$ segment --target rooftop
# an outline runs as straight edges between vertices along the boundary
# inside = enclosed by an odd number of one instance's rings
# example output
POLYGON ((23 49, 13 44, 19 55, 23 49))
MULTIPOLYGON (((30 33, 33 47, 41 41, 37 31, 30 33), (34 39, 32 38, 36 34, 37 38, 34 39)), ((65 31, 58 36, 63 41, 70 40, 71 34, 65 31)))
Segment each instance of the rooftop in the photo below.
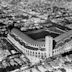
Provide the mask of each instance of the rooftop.
MULTIPOLYGON (((40 40, 42 41, 37 40, 39 41, 33 39, 26 34, 15 28, 13 28, 11 32, 12 33, 13 33, 17 35, 21 38, 23 38, 21 39, 28 43, 32 45, 43 47, 45 46, 45 41, 43 40, 44 41, 40 40)), ((71 37, 72 31, 71 29, 70 31, 69 31, 58 36, 53 39, 56 41, 56 43, 59 42, 68 37, 71 37)), ((48 36, 47 34, 46 36, 48 36)), ((38 35, 38 34, 37 33, 37 35, 38 35)), ((40 35, 41 35, 41 34, 40 33, 40 35)), ((50 35, 49 34, 49 36, 50 36, 50 35)))
POLYGON ((62 34, 55 38, 54 39, 56 42, 61 41, 63 40, 61 39, 64 39, 72 35, 72 30, 69 30, 71 31, 66 32, 63 34, 62 34))
POLYGON ((29 43, 29 44, 41 46, 44 46, 45 42, 41 41, 43 42, 36 41, 31 38, 17 29, 15 28, 13 28, 11 32, 11 33, 15 33, 17 35, 21 38, 23 39, 21 40, 23 40, 29 43))

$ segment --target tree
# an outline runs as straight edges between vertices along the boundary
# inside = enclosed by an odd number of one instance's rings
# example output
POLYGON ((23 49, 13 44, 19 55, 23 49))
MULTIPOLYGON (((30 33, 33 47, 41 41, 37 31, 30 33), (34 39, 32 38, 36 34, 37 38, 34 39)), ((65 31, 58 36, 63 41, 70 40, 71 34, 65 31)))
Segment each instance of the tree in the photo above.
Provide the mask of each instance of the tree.
POLYGON ((63 68, 61 68, 59 69, 63 72, 65 72, 67 71, 63 68))

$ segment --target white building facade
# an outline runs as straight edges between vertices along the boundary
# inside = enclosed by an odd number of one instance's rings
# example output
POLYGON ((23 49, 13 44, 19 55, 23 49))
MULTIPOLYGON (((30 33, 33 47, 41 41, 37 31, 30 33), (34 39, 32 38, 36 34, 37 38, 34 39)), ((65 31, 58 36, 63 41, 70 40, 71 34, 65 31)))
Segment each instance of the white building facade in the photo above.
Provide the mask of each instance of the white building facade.
POLYGON ((39 61, 53 56, 56 55, 63 53, 66 51, 71 50, 72 45, 72 41, 70 38, 70 41, 66 43, 62 46, 58 46, 58 48, 53 49, 53 38, 49 36, 47 36, 45 37, 45 41, 44 42, 40 42, 33 40, 26 35, 21 32, 17 29, 14 29, 10 32, 12 33, 7 35, 9 36, 7 37, 10 42, 11 42, 21 51, 29 58, 32 63, 35 63, 39 61))

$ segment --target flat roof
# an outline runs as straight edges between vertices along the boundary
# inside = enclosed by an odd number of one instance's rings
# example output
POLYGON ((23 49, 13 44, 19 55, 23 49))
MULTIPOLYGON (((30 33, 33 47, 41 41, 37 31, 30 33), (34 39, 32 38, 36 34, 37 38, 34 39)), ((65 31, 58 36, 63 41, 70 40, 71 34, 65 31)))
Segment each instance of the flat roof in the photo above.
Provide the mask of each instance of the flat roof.
POLYGON ((53 39, 57 42, 62 41, 64 39, 70 36, 71 34, 72 36, 72 30, 69 31, 64 33, 53 39))
POLYGON ((31 38, 27 35, 19 30, 15 28, 13 28, 11 32, 11 33, 15 33, 17 35, 22 39, 28 43, 33 44, 31 45, 43 46, 45 45, 45 42, 44 41, 40 42, 42 41, 38 42, 40 41, 36 41, 31 38))
MULTIPOLYGON (((31 38, 27 35, 19 30, 15 28, 13 28, 11 32, 11 33, 15 33, 17 35, 22 39, 28 43, 33 45, 36 46, 34 45, 39 46, 43 47, 42 46, 44 47, 45 45, 45 41, 37 41, 31 38)), ((54 41, 59 42, 68 37, 72 34, 72 30, 71 30, 67 32, 66 32, 63 34, 59 35, 59 36, 54 38, 53 40, 56 40, 54 41)))

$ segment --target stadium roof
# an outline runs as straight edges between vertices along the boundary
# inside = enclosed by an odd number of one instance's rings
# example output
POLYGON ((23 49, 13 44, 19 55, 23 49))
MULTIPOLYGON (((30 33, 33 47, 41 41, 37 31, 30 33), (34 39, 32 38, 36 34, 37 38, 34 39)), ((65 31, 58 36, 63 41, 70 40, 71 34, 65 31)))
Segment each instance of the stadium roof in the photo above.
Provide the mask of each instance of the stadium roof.
POLYGON ((41 41, 43 42, 36 41, 31 38, 30 37, 19 30, 15 28, 13 28, 11 32, 11 33, 15 33, 17 35, 21 38, 23 39, 21 40, 23 40, 30 44, 38 46, 43 46, 44 47, 45 46, 45 42, 41 41))

